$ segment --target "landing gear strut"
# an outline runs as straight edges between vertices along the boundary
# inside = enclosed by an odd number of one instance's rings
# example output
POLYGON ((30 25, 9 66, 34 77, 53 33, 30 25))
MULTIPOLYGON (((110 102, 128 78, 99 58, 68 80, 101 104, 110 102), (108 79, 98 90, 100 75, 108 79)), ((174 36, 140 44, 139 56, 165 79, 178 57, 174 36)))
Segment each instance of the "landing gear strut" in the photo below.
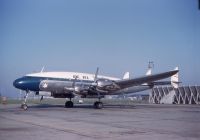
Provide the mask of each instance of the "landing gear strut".
POLYGON ((29 109, 28 108, 28 107, 26 103, 28 97, 28 93, 30 92, 26 91, 24 98, 24 100, 21 105, 21 108, 25 110, 29 109))
POLYGON ((67 108, 73 108, 73 101, 72 103, 71 99, 70 97, 70 101, 66 101, 65 106, 67 108))

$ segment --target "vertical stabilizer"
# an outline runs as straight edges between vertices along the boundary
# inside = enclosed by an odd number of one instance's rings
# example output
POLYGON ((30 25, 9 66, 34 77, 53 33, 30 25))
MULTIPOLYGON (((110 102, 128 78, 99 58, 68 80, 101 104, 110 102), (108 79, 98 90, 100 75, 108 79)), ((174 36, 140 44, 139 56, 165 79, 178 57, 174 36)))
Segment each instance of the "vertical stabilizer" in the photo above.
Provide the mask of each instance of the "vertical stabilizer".
POLYGON ((149 61, 148 68, 147 73, 146 71, 146 76, 152 75, 152 68, 154 68, 154 62, 153 61, 149 61))
MULTIPOLYGON (((179 84, 179 78, 178 71, 175 75, 171 76, 171 84, 174 88, 178 88, 179 84)), ((178 67, 177 67, 173 70, 178 70, 178 67)))
POLYGON ((126 72, 123 77, 123 79, 129 79, 130 77, 130 76, 129 72, 126 72))
POLYGON ((147 76, 152 74, 152 70, 153 69, 149 68, 146 73, 146 77, 147 76))

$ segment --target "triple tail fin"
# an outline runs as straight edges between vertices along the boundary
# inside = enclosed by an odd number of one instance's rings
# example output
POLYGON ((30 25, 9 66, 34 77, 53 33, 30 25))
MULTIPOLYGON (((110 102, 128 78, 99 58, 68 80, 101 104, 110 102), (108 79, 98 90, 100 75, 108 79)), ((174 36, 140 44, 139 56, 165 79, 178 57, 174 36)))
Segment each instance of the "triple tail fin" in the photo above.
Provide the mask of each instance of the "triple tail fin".
POLYGON ((153 69, 149 68, 146 73, 146 76, 152 75, 152 70, 153 69))
MULTIPOLYGON (((177 73, 172 76, 171 77, 171 84, 174 88, 178 88, 180 82, 179 81, 179 76, 178 72, 177 71, 177 73)), ((174 70, 177 70, 178 71, 178 68, 177 66, 174 70)))
POLYGON ((130 73, 128 72, 126 72, 123 77, 123 79, 130 79, 130 73))

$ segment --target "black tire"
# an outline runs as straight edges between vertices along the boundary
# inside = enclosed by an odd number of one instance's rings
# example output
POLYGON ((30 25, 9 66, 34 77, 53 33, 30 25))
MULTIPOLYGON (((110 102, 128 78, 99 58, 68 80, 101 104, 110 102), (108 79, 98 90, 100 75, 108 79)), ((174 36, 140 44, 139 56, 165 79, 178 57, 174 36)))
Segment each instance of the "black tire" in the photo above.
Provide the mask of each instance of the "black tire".
POLYGON ((23 110, 27 110, 28 108, 29 107, 25 104, 22 104, 21 107, 23 110))
POLYGON ((71 101, 66 101, 65 106, 67 108, 73 108, 73 102, 71 101))
POLYGON ((96 108, 97 104, 96 106, 97 102, 94 102, 94 103, 93 107, 96 108))
POLYGON ((103 107, 103 103, 102 102, 98 102, 98 101, 94 103, 94 108, 97 109, 102 109, 103 107))

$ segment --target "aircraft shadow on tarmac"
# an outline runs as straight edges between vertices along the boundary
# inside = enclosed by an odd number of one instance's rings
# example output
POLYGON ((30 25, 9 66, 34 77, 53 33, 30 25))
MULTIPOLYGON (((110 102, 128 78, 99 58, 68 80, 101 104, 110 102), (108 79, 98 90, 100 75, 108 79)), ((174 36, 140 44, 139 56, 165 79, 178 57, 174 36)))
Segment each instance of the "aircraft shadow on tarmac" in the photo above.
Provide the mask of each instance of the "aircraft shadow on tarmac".
MULTIPOLYGON (((32 108, 65 108, 64 105, 58 105, 44 104, 41 104, 37 105, 30 105, 27 107, 32 108)), ((133 109, 137 106, 133 105, 109 105, 111 104, 107 105, 105 104, 103 108, 112 108, 127 109, 133 109)), ((94 106, 91 104, 75 104, 73 108, 75 109, 78 108, 83 108, 94 109, 94 106)))

